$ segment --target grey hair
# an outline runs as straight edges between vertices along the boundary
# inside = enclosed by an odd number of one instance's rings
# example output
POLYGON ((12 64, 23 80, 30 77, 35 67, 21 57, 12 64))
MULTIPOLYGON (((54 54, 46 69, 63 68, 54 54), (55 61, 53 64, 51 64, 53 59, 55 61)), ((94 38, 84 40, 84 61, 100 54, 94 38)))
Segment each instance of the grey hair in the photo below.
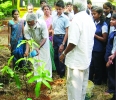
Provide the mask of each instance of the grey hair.
POLYGON ((37 21, 37 17, 36 14, 32 13, 28 13, 26 17, 26 21, 34 21, 32 20, 37 21))
POLYGON ((73 0, 73 5, 77 5, 78 10, 79 12, 82 11, 86 11, 87 7, 87 0, 73 0))
POLYGON ((78 9, 78 12, 83 11, 87 10, 86 9, 86 7, 81 3, 76 3, 72 5, 78 9))

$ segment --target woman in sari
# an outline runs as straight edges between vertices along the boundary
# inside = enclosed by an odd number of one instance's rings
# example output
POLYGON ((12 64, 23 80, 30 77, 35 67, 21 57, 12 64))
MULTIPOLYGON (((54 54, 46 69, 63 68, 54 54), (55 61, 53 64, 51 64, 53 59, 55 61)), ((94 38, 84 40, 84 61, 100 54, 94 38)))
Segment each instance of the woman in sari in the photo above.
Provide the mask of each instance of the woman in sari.
POLYGON ((52 8, 48 5, 44 5, 42 9, 44 13, 44 15, 40 18, 43 19, 45 21, 48 29, 49 34, 49 38, 50 42, 49 40, 50 44, 50 52, 52 64, 52 70, 55 71, 56 69, 54 61, 54 51, 52 43, 53 41, 53 32, 54 31, 50 30, 50 27, 52 23, 51 9, 52 8))
MULTIPOLYGON (((13 19, 11 20, 9 20, 8 25, 8 34, 9 32, 8 39, 8 44, 9 48, 11 51, 11 55, 14 55, 13 62, 13 67, 17 66, 15 64, 15 62, 19 59, 25 57, 23 56, 25 51, 25 45, 24 44, 19 47, 16 46, 21 42, 21 40, 25 39, 24 38, 24 34, 23 36, 24 30, 24 21, 20 19, 19 18, 19 11, 18 10, 14 10, 13 9, 12 14, 13 19)), ((21 61, 18 66, 21 67, 23 67, 23 61, 21 61)))

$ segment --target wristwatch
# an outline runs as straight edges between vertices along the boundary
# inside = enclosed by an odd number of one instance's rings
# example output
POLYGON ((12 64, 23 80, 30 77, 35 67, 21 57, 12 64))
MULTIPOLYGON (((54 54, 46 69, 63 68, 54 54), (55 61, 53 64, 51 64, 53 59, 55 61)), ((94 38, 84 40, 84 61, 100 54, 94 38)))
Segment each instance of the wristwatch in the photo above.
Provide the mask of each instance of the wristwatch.
POLYGON ((65 54, 63 50, 62 54, 65 56, 67 55, 65 54))
POLYGON ((63 47, 65 44, 63 41, 62 43, 63 47))

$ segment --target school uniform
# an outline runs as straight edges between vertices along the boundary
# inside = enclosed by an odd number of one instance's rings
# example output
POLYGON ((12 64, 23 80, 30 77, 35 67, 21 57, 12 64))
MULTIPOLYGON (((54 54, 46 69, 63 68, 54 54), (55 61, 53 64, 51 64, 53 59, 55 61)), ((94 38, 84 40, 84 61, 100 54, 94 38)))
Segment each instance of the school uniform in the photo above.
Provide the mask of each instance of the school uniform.
MULTIPOLYGON (((104 54, 104 50, 105 46, 104 43, 95 38, 94 39, 94 44, 92 53, 92 57, 90 66, 89 79, 89 80, 93 81, 96 85, 101 85, 102 81, 102 77, 103 73, 102 72, 103 68, 104 54)), ((98 23, 96 22, 95 21, 96 26, 96 30, 95 34, 99 36, 102 36, 103 33, 107 33, 107 29, 108 31, 107 26, 107 25, 104 21, 102 25, 99 21, 98 23)))
MULTIPOLYGON (((105 73, 103 75, 102 81, 103 79, 103 83, 107 84, 108 74, 106 66, 105 58, 104 60, 103 63, 103 71, 101 72, 105 73)), ((112 30, 112 27, 110 25, 111 15, 113 14, 110 13, 106 16, 105 21, 107 23, 108 27, 108 36, 112 30)), ((108 40, 104 43, 105 47, 104 50, 104 54, 105 56, 107 42, 108 40)))
MULTIPOLYGON (((106 48, 105 61, 107 62, 108 61, 108 57, 116 51, 116 30, 114 31, 112 31, 108 38, 108 42, 106 48)), ((113 65, 112 63, 108 68, 108 88, 107 92, 110 93, 114 93, 115 91, 115 61, 116 57, 113 61, 113 65)))
POLYGON ((108 27, 108 35, 110 31, 110 25, 111 15, 113 14, 110 13, 106 16, 105 21, 107 23, 108 27))
POLYGON ((56 14, 53 19, 52 27, 54 31, 53 41, 54 53, 54 60, 57 72, 60 76, 61 77, 63 77, 65 73, 65 66, 63 62, 62 64, 59 60, 60 53, 59 52, 59 47, 62 43, 66 32, 65 31, 66 28, 69 27, 69 20, 67 16, 66 15, 65 16, 63 12, 59 17, 57 14, 56 14))

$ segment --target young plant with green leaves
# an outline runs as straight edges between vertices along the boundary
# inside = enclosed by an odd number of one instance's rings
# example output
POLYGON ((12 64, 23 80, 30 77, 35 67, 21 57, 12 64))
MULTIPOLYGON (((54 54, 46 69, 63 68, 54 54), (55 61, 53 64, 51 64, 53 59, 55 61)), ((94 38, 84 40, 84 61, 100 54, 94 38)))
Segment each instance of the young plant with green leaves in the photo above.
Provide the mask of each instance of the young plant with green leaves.
MULTIPOLYGON (((24 80, 25 82, 26 85, 27 84, 26 82, 30 83, 28 84, 32 83, 36 83, 35 90, 35 94, 37 98, 40 94, 40 89, 42 84, 46 85, 50 90, 51 88, 51 87, 49 83, 50 82, 52 82, 53 81, 51 77, 50 76, 50 72, 47 70, 45 70, 45 64, 47 64, 43 61, 36 59, 32 57, 27 57, 21 58, 18 60, 17 60, 15 64, 16 64, 16 66, 13 70, 11 67, 10 69, 10 64, 14 57, 15 56, 11 56, 9 60, 8 61, 7 65, 3 67, 0 71, 3 75, 6 74, 10 75, 10 77, 15 79, 16 84, 19 89, 21 88, 21 86, 20 77, 19 79, 20 75, 18 75, 17 70, 14 69, 17 68, 17 66, 21 61, 30 62, 32 65, 33 67, 34 63, 41 63, 39 62, 43 63, 42 66, 36 66, 38 67, 36 71, 37 71, 37 75, 34 75, 33 77, 34 71, 35 70, 30 71, 26 71, 28 72, 26 76, 28 80, 24 80)), ((26 43, 28 43, 30 46, 30 50, 33 50, 33 44, 39 47, 39 45, 32 39, 30 40, 22 40, 21 43, 19 43, 17 47, 18 47, 23 44, 26 43)), ((29 69, 25 67, 27 66, 26 64, 28 63, 25 63, 24 67, 20 69, 19 67, 20 70, 24 70, 23 73, 26 69, 27 70, 29 69)), ((31 100, 31 98, 27 98, 27 100, 31 100)), ((26 88, 28 88, 27 85, 26 86, 26 88)))
MULTIPOLYGON (((51 88, 51 87, 49 83, 50 82, 52 82, 53 81, 51 77, 50 78, 50 73, 47 69, 46 71, 45 68, 46 63, 43 61, 36 59, 32 57, 27 57, 29 58, 25 57, 20 59, 15 63, 18 63, 23 60, 25 60, 27 63, 28 61, 31 62, 32 65, 34 65, 34 63, 41 63, 39 62, 43 63, 42 66, 37 66, 37 70, 35 71, 37 71, 37 75, 34 75, 33 77, 34 72, 33 71, 28 73, 26 76, 31 79, 28 80, 28 83, 35 83, 36 81, 35 92, 37 98, 40 94, 40 89, 42 84, 46 85, 50 90, 51 88)), ((30 47, 30 51, 32 51, 34 49, 33 44, 37 46, 39 49, 39 45, 32 39, 28 40, 22 40, 22 41, 18 46, 18 48, 21 44, 28 43, 30 47)))

